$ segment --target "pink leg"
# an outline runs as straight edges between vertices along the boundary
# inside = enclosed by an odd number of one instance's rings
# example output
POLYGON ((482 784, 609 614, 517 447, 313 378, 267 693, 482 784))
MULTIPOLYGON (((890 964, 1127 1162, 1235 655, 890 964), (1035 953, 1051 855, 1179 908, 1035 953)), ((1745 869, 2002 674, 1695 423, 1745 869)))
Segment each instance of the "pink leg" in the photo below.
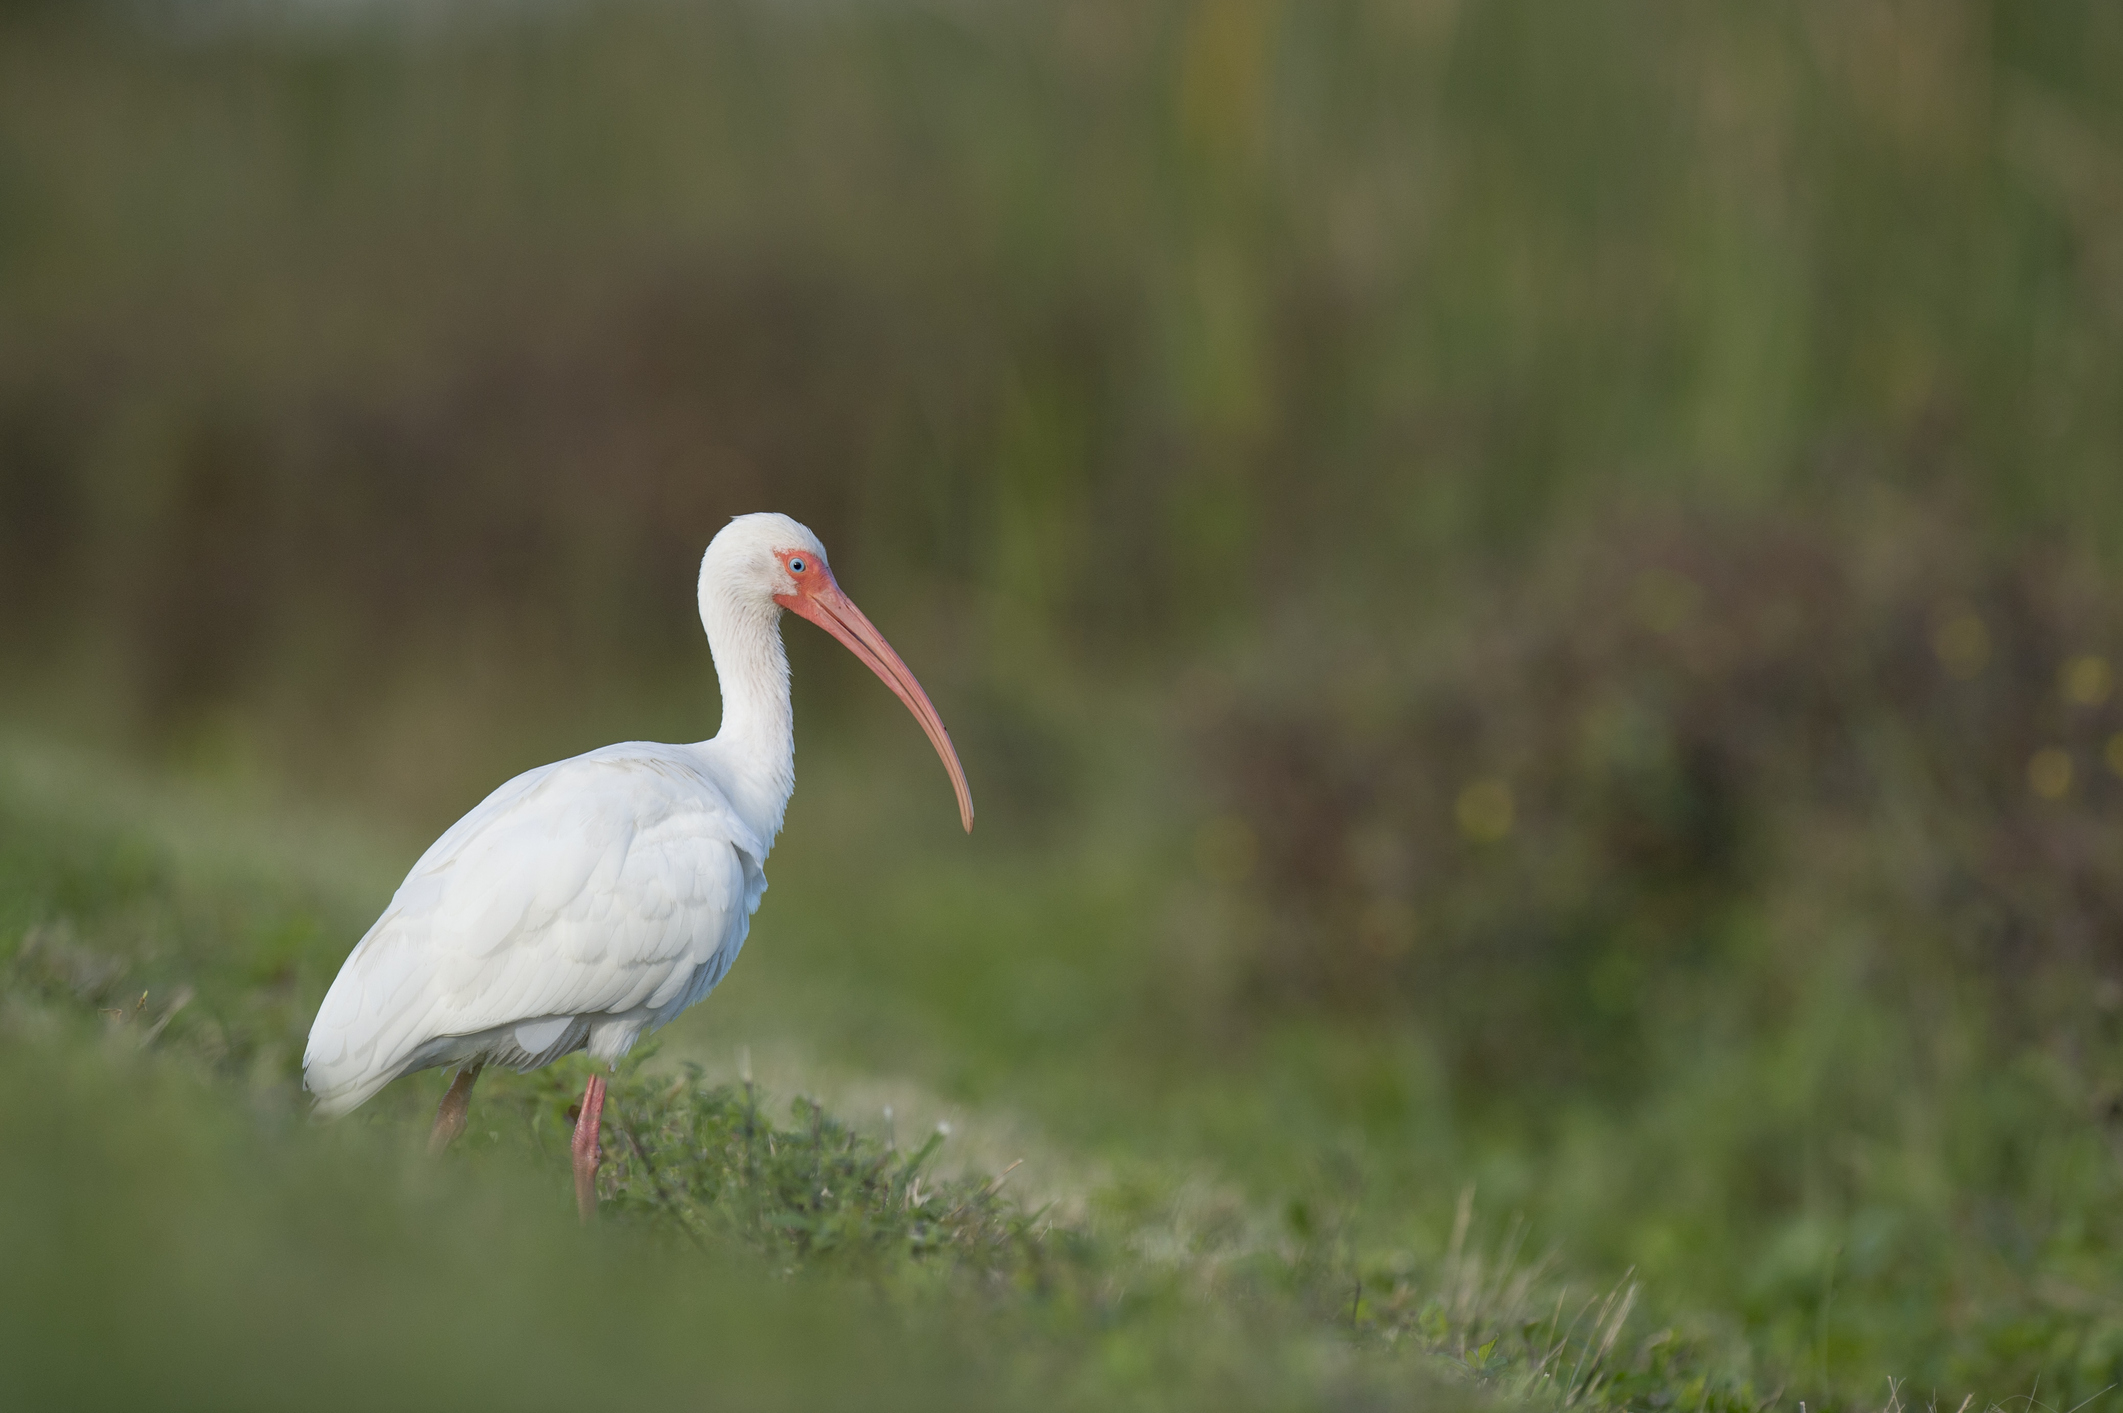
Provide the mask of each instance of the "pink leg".
POLYGON ((599 1163, 601 1116, 607 1084, 601 1075, 593 1074, 587 1082, 571 1145, 578 1210, 581 1220, 587 1224, 597 1209, 596 1174, 599 1163))

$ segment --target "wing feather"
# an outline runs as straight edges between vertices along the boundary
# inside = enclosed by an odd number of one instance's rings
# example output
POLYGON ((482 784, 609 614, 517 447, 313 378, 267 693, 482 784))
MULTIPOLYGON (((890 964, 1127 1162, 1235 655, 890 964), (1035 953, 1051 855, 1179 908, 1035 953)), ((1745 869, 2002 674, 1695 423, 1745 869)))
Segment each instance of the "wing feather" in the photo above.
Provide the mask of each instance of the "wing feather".
POLYGON ((656 1012, 652 1025, 705 996, 735 958, 764 888, 764 848, 690 749, 636 744, 565 760, 515 777, 460 820, 421 856, 385 911, 347 959, 318 1013, 305 1058, 305 1080, 327 1111, 349 1109, 399 1074, 418 1066, 437 1040, 563 1017, 656 1012))

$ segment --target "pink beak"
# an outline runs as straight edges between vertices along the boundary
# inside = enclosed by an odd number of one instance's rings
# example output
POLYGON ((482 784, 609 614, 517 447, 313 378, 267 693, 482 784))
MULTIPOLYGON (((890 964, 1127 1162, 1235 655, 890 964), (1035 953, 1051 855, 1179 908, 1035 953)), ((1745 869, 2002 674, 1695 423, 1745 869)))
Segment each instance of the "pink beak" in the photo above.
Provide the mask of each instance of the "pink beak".
POLYGON ((949 772, 965 831, 970 833, 975 815, 969 787, 949 735, 931 701, 911 671, 866 616, 825 572, 816 588, 805 584, 803 592, 776 596, 776 603, 825 629, 850 650, 892 690, 914 715, 949 772))

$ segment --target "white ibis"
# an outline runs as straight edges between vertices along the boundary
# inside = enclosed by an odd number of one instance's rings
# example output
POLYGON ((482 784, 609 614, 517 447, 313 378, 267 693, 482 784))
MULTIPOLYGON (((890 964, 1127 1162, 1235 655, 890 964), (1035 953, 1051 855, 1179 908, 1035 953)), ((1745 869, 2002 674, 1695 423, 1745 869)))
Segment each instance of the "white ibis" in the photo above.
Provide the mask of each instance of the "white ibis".
MULTIPOLYGON (((971 793, 947 732, 918 681, 874 626, 837 585, 816 535, 785 515, 755 514, 738 517, 714 537, 702 560, 697 598, 724 701, 719 733, 701 744, 622 743, 531 770, 502 785, 428 848, 337 974, 312 1027, 304 1060, 305 1083, 327 1116, 351 1111, 396 1077, 428 1067, 460 1066, 435 1118, 430 1145, 439 1152, 464 1129, 472 1085, 487 1062, 529 1070, 581 1049, 612 1065, 642 1037, 706 997, 735 961, 766 886, 763 869, 794 786, 792 704, 779 616, 784 608, 825 628, 877 674, 913 712, 949 772, 965 830, 973 827, 971 793)), ((590 1077, 572 1142, 578 1205, 585 1219, 593 1212, 604 1077, 590 1077)))

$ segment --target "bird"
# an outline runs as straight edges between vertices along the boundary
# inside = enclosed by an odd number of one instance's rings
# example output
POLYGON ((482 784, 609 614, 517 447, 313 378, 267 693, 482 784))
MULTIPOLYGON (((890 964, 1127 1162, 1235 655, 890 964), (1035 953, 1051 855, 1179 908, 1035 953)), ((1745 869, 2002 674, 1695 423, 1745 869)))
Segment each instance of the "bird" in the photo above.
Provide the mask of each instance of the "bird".
MULTIPOLYGON (((781 617, 786 610, 825 628, 885 683, 914 715, 948 772, 965 831, 975 820, 970 788, 948 732, 915 675, 836 581, 819 537, 785 514, 738 515, 714 536, 701 559, 697 602, 723 701, 719 731, 699 744, 619 743, 536 768, 508 780, 445 832, 420 856, 380 916, 352 949, 325 995, 308 1036, 302 1071, 320 1117, 344 1115, 398 1077, 431 1067, 458 1066, 430 1130, 430 1150, 443 1152, 465 1128, 473 1083, 488 1063, 528 1072, 581 1049, 611 1069, 640 1039, 707 997, 735 962, 766 887, 764 868, 794 788, 793 715, 781 617)), ((578 1210, 585 1222, 594 1214, 605 1075, 592 1068, 571 1145, 578 1210)))

